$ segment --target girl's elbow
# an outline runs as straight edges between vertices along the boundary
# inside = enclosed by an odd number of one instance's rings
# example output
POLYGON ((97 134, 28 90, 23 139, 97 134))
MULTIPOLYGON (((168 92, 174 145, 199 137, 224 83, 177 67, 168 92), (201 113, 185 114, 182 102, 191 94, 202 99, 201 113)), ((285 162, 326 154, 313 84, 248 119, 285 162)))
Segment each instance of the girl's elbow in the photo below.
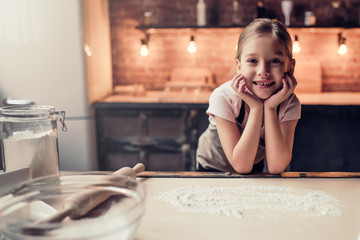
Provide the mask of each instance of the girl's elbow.
POLYGON ((268 172, 271 174, 280 174, 284 172, 286 170, 282 168, 268 168, 268 172))
POLYGON ((249 166, 235 166, 234 169, 238 174, 247 174, 251 173, 252 169, 252 166, 248 167, 249 166))
MULTIPOLYGON (((280 174, 284 172, 290 163, 291 161, 291 157, 285 156, 281 157, 277 157, 276 161, 269 161, 268 159, 267 164, 268 164, 267 167, 269 173, 272 174, 280 174)), ((273 158, 272 160, 274 160, 273 158)))
POLYGON ((284 172, 286 170, 287 166, 278 165, 274 165, 268 164, 268 172, 271 174, 280 174, 284 172))

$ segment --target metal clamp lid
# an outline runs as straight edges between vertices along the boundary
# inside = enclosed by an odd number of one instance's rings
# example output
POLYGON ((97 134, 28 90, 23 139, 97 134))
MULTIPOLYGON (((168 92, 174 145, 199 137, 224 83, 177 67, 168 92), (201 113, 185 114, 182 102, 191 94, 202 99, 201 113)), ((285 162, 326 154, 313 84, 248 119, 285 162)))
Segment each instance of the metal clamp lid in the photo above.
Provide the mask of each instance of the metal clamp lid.
POLYGON ((62 131, 66 132, 67 131, 67 127, 65 123, 65 111, 59 111, 55 112, 56 115, 60 115, 59 122, 60 120, 62 131))

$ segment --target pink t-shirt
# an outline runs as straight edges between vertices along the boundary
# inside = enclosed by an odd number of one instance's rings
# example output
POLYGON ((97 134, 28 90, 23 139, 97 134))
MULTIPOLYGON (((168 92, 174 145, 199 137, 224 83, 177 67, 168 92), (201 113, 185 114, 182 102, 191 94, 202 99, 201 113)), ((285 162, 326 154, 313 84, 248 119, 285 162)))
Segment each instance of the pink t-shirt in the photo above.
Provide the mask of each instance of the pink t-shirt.
MULTIPOLYGON (((209 106, 206 112, 209 116, 209 121, 212 125, 216 126, 214 116, 220 117, 235 123, 240 111, 242 100, 236 92, 232 89, 231 85, 231 81, 228 81, 223 84, 214 90, 210 97, 209 102, 209 106)), ((285 100, 280 104, 279 113, 279 118, 280 122, 300 119, 301 115, 301 104, 296 95, 292 94, 285 100)), ((244 119, 240 125, 243 129, 245 127, 248 117, 248 113, 245 111, 244 119)), ((261 132, 261 138, 264 139, 264 127, 262 127, 261 132)))

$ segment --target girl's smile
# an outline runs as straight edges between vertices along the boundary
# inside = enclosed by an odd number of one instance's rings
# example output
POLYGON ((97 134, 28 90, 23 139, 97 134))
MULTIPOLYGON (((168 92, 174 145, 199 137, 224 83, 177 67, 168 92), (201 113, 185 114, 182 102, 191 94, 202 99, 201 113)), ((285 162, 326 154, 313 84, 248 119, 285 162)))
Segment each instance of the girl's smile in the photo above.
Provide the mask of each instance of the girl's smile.
POLYGON ((284 47, 279 44, 269 35, 265 35, 260 37, 249 40, 244 45, 240 60, 236 60, 237 66, 237 70, 245 77, 246 87, 257 96, 262 99, 266 99, 282 88, 282 80, 285 72, 289 71, 289 60, 285 53, 284 47))
POLYGON ((260 86, 258 87, 262 87, 266 88, 271 86, 275 84, 275 82, 273 81, 253 81, 254 84, 260 86))

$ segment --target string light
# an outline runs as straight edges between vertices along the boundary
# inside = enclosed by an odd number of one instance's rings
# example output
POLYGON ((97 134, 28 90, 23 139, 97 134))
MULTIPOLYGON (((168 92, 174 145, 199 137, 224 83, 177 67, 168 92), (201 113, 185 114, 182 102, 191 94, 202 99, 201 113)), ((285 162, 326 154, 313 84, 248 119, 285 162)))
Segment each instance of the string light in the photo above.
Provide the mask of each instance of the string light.
POLYGON ((345 55, 347 52, 347 47, 345 43, 345 39, 343 39, 343 43, 339 46, 338 53, 340 55, 345 55))
POLYGON ((92 52, 89 46, 87 45, 85 45, 84 48, 85 52, 87 56, 92 56, 92 52))
POLYGON ((142 39, 141 38, 141 42, 140 55, 145 57, 148 56, 149 52, 147 47, 147 43, 146 40, 142 39))
POLYGON ((296 34, 295 36, 295 40, 293 44, 293 50, 292 48, 293 53, 296 53, 300 52, 301 48, 298 40, 298 36, 296 34))
POLYGON ((345 55, 347 52, 346 39, 342 37, 342 33, 339 33, 338 36, 338 40, 339 44, 338 53, 340 55, 345 55))
POLYGON ((188 44, 188 49, 187 49, 189 53, 195 53, 197 49, 196 48, 195 39, 194 41, 194 36, 191 36, 190 39, 189 46, 188 44))

